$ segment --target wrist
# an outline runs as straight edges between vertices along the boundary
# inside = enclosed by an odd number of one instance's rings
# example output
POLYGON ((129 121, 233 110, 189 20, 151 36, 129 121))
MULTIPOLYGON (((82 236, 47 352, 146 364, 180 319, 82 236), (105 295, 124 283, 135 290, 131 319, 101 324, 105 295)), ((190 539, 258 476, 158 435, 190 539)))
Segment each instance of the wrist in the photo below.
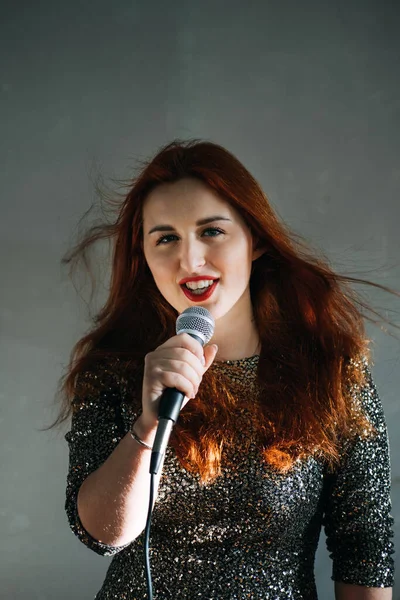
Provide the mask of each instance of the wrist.
POLYGON ((149 422, 142 414, 134 421, 131 427, 131 431, 134 431, 137 436, 146 444, 152 446, 154 441, 158 425, 158 421, 149 422))

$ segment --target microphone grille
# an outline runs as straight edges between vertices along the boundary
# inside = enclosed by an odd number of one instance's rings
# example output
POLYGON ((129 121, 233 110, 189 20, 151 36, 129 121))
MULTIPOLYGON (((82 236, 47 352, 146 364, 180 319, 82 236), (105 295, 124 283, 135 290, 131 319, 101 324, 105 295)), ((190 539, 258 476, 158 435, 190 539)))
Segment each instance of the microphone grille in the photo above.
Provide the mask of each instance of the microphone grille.
POLYGON ((176 323, 176 334, 187 333, 197 336, 204 340, 203 345, 209 342, 214 332, 215 322, 210 312, 203 307, 197 306, 199 307, 193 306, 183 311, 178 317, 176 323))

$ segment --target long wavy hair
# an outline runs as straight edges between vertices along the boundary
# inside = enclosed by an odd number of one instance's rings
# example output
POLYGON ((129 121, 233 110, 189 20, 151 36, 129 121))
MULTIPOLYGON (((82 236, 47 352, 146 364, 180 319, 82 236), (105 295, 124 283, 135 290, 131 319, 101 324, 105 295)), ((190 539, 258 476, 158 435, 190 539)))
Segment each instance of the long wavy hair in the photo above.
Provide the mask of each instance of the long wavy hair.
MULTIPOLYGON (((111 202, 115 217, 109 222, 92 226, 81 240, 63 259, 73 272, 90 247, 99 240, 106 239, 112 242, 113 250, 109 294, 104 306, 93 319, 93 327, 74 346, 67 371, 59 382, 63 402, 55 425, 65 421, 84 398, 85 388, 76 384, 80 376, 100 361, 116 359, 136 386, 135 402, 141 405, 141 382, 145 355, 175 334, 176 310, 170 306, 157 289, 143 254, 142 207, 147 196, 158 185, 190 177, 201 180, 239 212, 260 244, 268 250, 253 263, 250 284, 252 305, 261 341, 261 348, 256 377, 260 391, 258 403, 249 399, 265 461, 282 472, 290 468, 296 460, 316 453, 324 458, 331 468, 339 459, 339 441, 355 435, 373 435, 373 430, 360 409, 355 406, 351 393, 352 386, 362 386, 366 380, 364 365, 370 358, 370 340, 366 337, 364 318, 376 324, 378 320, 363 314, 363 308, 389 322, 366 304, 350 285, 357 282, 374 286, 399 296, 397 292, 374 282, 338 274, 331 269, 328 260, 311 249, 309 245, 277 217, 258 182, 235 156, 220 145, 204 140, 175 140, 161 148, 154 157, 141 163, 141 168, 122 200, 111 202)), ((210 369, 205 373, 196 398, 187 404, 171 436, 171 443, 182 466, 200 475, 202 482, 213 480, 220 473, 223 450, 235 441, 234 394, 222 375, 210 369)))

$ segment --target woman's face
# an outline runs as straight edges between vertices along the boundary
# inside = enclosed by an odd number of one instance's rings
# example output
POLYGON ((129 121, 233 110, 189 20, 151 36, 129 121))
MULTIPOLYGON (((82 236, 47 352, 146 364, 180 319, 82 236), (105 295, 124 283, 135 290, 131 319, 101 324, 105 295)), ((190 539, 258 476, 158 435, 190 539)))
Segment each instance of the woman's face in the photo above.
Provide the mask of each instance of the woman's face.
POLYGON ((143 212, 143 231, 144 255, 158 289, 167 301, 180 313, 190 306, 201 305, 208 309, 215 319, 219 319, 233 309, 250 308, 249 282, 252 263, 262 252, 254 252, 252 236, 248 227, 236 210, 201 181, 194 179, 183 179, 173 183, 162 184, 151 192, 144 203, 143 212))

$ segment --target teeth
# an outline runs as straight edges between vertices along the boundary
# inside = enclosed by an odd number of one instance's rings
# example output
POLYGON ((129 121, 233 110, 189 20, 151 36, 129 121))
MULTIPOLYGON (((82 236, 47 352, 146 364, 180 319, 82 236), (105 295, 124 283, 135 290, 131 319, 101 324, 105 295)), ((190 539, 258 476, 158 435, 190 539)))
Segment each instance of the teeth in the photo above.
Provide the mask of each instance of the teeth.
POLYGON ((195 290, 208 287, 212 285, 215 282, 212 280, 199 280, 201 281, 192 282, 188 282, 185 284, 188 289, 195 290))

